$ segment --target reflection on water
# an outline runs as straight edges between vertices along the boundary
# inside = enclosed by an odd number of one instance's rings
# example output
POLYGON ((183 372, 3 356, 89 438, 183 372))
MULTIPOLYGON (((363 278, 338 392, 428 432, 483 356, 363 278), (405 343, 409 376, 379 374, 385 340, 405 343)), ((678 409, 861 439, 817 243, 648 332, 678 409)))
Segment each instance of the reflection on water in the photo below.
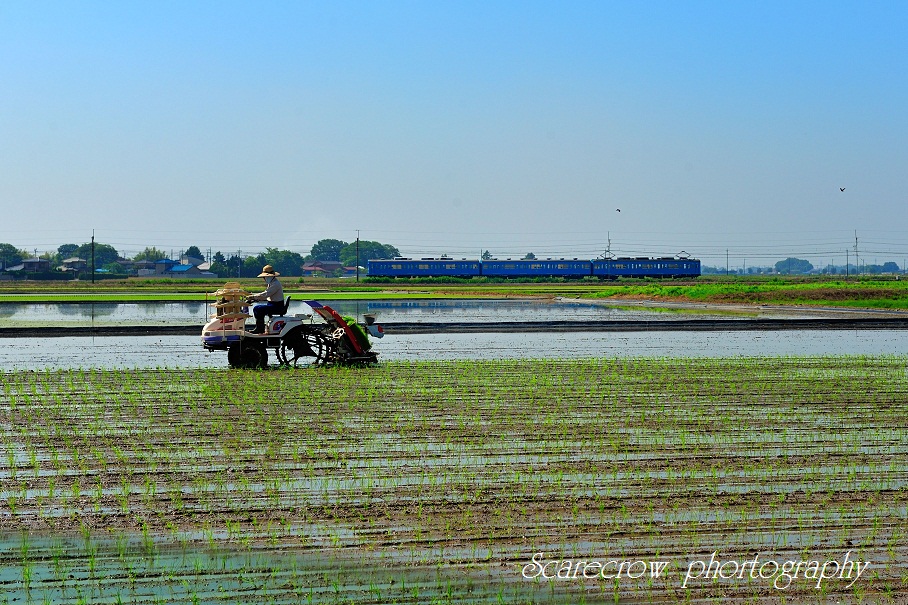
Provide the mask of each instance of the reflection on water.
MULTIPOLYGON (((335 300, 325 299, 320 302, 331 306, 341 314, 361 318, 364 313, 374 314, 379 322, 481 322, 585 320, 634 320, 667 321, 690 318, 679 314, 659 312, 642 308, 616 308, 593 302, 573 301, 467 299, 463 300, 439 299, 399 300, 335 300)), ((143 302, 139 303, 0 303, 0 327, 24 327, 40 325, 75 326, 138 325, 203 325, 214 309, 203 302, 143 302)), ((291 303, 290 313, 311 313, 309 306, 295 298, 291 303)), ((747 319, 747 315, 712 314, 704 313, 697 316, 702 318, 747 319)))
MULTIPOLYGON (((903 331, 886 330, 848 331, 804 331, 655 332, 541 333, 502 333, 389 335, 374 344, 381 360, 557 358, 596 357, 689 357, 843 355, 908 355, 908 335, 903 331)), ((6 346, 0 347, 0 367, 5 371, 48 368, 152 368, 227 367, 226 353, 220 352, 205 352, 196 336, 149 336, 145 337, 76 337, 29 339, 3 339, 6 346)))
POLYGON ((119 305, 118 303, 101 303, 69 304, 65 304, 47 305, 29 305, 29 307, 34 307, 34 309, 27 309, 24 315, 32 314, 41 316, 44 321, 52 321, 54 309, 62 316, 94 318, 107 317, 117 313, 119 305), (50 307, 46 309, 42 307, 50 307))
POLYGON ((71 326, 147 325, 202 325, 208 312, 204 302, 178 302, 172 303, 149 302, 139 303, 0 303, 0 327, 24 327, 40 325, 71 326))

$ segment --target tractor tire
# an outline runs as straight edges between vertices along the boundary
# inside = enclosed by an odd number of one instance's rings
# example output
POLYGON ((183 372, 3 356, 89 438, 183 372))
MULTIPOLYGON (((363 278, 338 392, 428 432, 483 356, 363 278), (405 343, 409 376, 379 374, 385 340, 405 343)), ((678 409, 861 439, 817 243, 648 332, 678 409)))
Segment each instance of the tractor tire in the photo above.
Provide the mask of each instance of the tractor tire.
POLYGON ((296 366, 300 360, 309 365, 325 365, 329 353, 331 344, 321 333, 311 332, 298 328, 293 330, 284 337, 278 350, 278 356, 282 363, 291 366, 296 366))
POLYGON ((267 368, 268 362, 268 358, 267 349, 262 345, 243 343, 232 344, 228 350, 228 362, 231 367, 239 369, 262 369, 267 368))

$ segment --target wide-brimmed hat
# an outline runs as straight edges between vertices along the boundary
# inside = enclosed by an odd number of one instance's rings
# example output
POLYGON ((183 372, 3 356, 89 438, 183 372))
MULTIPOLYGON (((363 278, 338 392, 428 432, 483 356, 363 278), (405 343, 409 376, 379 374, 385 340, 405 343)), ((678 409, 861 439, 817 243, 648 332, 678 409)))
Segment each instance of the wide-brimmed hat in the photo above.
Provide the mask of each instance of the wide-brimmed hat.
POLYGON ((274 270, 273 266, 269 264, 264 266, 261 273, 256 277, 273 277, 281 275, 274 270))

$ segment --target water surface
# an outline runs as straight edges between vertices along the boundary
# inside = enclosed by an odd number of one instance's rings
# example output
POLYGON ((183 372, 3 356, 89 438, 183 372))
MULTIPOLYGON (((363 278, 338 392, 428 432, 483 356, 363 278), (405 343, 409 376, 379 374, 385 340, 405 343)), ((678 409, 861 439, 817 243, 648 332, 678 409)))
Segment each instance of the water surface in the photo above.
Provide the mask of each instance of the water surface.
MULTIPOLYGON (((593 357, 690 357, 840 355, 908 355, 908 332, 893 330, 799 330, 801 331, 630 332, 486 333, 389 335, 373 344, 381 360, 558 358, 593 357)), ((47 368, 88 368, 227 367, 226 352, 205 352, 197 336, 142 336, 138 337, 81 337, 0 339, 0 368, 7 371, 47 368)))

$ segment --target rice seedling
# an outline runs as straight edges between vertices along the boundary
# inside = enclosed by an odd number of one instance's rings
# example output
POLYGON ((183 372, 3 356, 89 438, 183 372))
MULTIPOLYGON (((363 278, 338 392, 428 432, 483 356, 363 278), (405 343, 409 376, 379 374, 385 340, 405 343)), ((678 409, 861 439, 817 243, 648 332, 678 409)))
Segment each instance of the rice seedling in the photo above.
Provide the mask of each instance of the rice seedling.
MULTIPOLYGON (((696 600, 716 591, 727 597, 775 596, 765 584, 711 583, 680 591, 673 580, 637 579, 528 583, 519 571, 539 549, 556 558, 593 559, 665 556, 680 571, 688 558, 717 550, 833 556, 858 543, 865 560, 880 561, 878 576, 861 578, 861 597, 884 596, 905 577, 906 555, 899 530, 905 526, 908 465, 904 358, 840 358, 552 360, 388 363, 365 372, 347 368, 274 374, 266 382, 249 372, 195 370, 34 372, 4 374, 0 416, 0 442, 4 443, 1 531, 29 528, 28 556, 2 562, 17 565, 19 585, 0 584, 0 591, 34 588, 37 577, 53 596, 136 601, 141 569, 156 570, 155 594, 140 599, 206 600, 210 591, 222 602, 243 602, 252 591, 273 600, 468 600, 478 593, 515 602, 599 600, 650 594, 696 600), (36 538, 46 531, 82 534, 82 549, 62 551, 36 538), (353 575, 317 578, 324 561, 353 575)), ((826 584, 823 594, 851 599, 857 593, 838 584, 826 584)), ((816 594, 802 582, 785 595, 816 594)))

